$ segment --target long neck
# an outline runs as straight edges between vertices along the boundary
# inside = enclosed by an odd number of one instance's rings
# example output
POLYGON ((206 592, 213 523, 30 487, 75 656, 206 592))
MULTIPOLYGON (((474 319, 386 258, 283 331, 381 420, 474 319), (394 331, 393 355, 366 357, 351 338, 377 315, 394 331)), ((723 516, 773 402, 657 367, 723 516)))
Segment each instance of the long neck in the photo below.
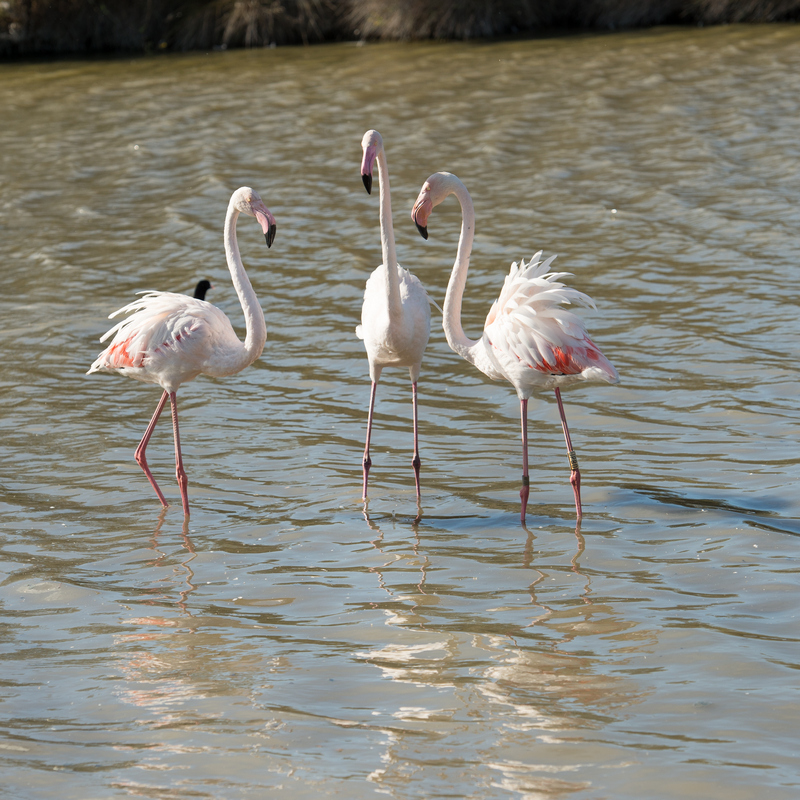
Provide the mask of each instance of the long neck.
POLYGON ((462 208, 462 224, 456 257, 449 281, 444 304, 443 326, 448 344, 457 353, 468 359, 467 351, 479 343, 468 338, 465 334, 461 324, 462 299, 465 288, 469 266, 469 260, 473 241, 475 220, 473 204, 466 188, 458 178, 452 175, 448 193, 455 194, 462 208))
POLYGON ((381 147, 377 155, 378 173, 380 185, 380 223, 383 266, 387 269, 387 297, 390 317, 402 315, 402 311, 394 234, 393 228, 389 176, 387 163, 384 151, 381 147))
POLYGON ((244 313, 246 329, 246 336, 240 356, 241 364, 237 367, 242 370, 260 356, 266 341, 267 334, 264 314, 243 266, 236 237, 236 224, 240 212, 231 204, 228 208, 224 232, 224 242, 227 261, 233 283, 244 313))

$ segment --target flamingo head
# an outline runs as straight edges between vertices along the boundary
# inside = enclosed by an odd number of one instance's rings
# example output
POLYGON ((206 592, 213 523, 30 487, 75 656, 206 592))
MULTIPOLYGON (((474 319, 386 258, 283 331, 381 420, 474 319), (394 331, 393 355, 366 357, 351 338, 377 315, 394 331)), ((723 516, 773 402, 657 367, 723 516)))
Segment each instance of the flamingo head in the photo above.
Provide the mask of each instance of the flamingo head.
POLYGON ((379 152, 383 150, 383 145, 382 138, 378 131, 374 130, 368 130, 362 139, 362 145, 363 155, 361 169, 362 180, 368 193, 371 195, 373 166, 379 152))
POLYGON ((235 192, 230 200, 239 212, 255 217, 261 226, 264 234, 267 246, 271 248, 276 232, 276 223, 272 214, 265 205, 257 192, 249 187, 242 187, 235 192))
POLYGON ((411 217, 422 237, 427 240, 428 236, 427 224, 434 207, 440 204, 450 194, 454 191, 452 184, 455 177, 449 173, 440 172, 432 175, 425 182, 412 209, 411 217))

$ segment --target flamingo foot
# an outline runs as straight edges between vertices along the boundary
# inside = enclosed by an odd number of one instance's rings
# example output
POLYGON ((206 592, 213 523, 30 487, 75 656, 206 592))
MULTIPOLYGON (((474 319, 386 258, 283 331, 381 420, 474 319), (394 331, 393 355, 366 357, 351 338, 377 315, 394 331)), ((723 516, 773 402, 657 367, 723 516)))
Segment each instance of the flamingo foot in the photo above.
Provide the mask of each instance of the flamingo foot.
POLYGON ((180 490, 183 508, 185 517, 189 517, 190 513, 188 495, 188 478, 186 473, 182 467, 175 471, 180 490))
POLYGON ((582 517, 582 510, 580 494, 580 472, 577 470, 572 470, 570 478, 570 482, 573 488, 578 522, 579 524, 582 517))
POLYGON ((520 519, 522 524, 525 524, 527 507, 530 491, 530 487, 529 476, 523 474, 522 481, 522 486, 520 491, 521 509, 520 519))
POLYGON ((368 479, 369 471, 372 465, 371 457, 367 456, 363 460, 363 484, 362 499, 365 500, 367 499, 367 495, 368 479))
POLYGON ((416 494, 418 501, 421 497, 420 482, 420 473, 421 461, 418 453, 413 456, 412 462, 412 466, 415 472, 416 494))

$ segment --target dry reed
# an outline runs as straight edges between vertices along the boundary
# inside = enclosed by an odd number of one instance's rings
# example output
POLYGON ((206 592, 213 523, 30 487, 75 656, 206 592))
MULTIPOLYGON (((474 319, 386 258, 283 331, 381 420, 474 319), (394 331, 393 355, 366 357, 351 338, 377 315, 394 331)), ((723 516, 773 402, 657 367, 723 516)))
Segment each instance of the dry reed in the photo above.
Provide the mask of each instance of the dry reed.
POLYGON ((127 51, 211 49, 229 47, 259 47, 271 45, 365 38, 401 40, 424 39, 463 39, 538 32, 550 29, 596 29, 625 28, 665 24, 714 24, 730 22, 769 22, 800 19, 800 0, 101 0, 0 0, 0 56, 127 51))

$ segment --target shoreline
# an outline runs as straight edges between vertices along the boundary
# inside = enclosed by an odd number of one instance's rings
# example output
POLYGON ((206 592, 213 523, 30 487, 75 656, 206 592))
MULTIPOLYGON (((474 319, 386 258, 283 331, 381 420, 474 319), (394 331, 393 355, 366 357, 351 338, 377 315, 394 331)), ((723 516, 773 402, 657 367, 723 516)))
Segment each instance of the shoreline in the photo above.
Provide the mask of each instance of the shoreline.
POLYGON ((556 8, 545 0, 398 0, 288 0, 282 3, 269 0, 113 0, 98 6, 90 0, 8 0, 0 3, 0 61, 71 56, 103 56, 206 51, 320 43, 372 41, 454 41, 550 37, 593 32, 646 29, 660 25, 692 27, 738 23, 783 23, 800 21, 800 0, 649 0, 574 0, 556 8))

